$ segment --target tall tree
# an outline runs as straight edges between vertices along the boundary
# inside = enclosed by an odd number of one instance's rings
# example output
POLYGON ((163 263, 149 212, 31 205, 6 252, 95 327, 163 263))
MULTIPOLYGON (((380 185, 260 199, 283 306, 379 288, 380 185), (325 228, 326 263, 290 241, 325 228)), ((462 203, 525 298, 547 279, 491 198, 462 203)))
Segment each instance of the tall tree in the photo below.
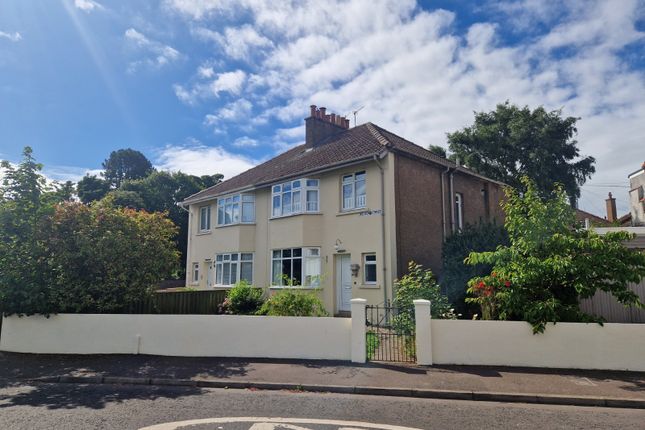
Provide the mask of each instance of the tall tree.
POLYGON ((109 157, 102 164, 104 171, 103 175, 106 181, 114 188, 120 187, 123 181, 139 179, 146 177, 154 170, 151 163, 141 152, 128 148, 111 152, 109 157))
POLYGON ((445 148, 441 146, 430 144, 427 149, 432 153, 441 157, 446 158, 447 158, 447 152, 445 148))
POLYGON ((88 174, 77 183, 77 193, 79 198, 83 203, 88 204, 94 201, 102 199, 110 190, 110 184, 106 181, 94 175, 90 175, 88 174))
POLYGON ((524 189, 520 177, 527 176, 533 180, 540 193, 545 196, 551 193, 555 183, 561 183, 572 202, 580 196, 580 187, 595 171, 595 159, 590 156, 581 156, 575 137, 577 133, 576 124, 579 118, 571 117, 563 118, 561 110, 547 111, 541 106, 533 110, 526 106, 521 108, 508 102, 498 104, 495 111, 487 112, 476 112, 474 125, 447 135, 449 147, 455 158, 471 169, 483 175, 503 182, 520 190, 524 189))

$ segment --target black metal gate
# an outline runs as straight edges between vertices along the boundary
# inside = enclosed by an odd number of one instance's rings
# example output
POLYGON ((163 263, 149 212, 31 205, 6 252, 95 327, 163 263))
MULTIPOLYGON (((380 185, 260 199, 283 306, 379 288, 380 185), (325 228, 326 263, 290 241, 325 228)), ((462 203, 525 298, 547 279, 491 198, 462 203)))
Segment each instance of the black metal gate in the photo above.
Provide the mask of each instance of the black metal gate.
POLYGON ((385 305, 367 305, 366 310, 366 355, 368 361, 406 362, 411 363, 416 362, 416 348, 413 317, 410 313, 400 311, 397 307, 385 305))

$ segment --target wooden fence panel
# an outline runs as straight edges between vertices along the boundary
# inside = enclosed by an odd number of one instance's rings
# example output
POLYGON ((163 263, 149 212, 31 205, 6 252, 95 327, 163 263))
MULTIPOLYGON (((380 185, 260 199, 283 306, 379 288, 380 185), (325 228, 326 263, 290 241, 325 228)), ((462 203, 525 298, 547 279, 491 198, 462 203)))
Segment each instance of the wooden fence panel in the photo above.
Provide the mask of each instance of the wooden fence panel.
POLYGON ((186 291, 164 292, 156 292, 153 297, 144 303, 134 307, 130 313, 153 314, 217 314, 219 305, 223 303, 227 294, 227 290, 209 290, 207 291, 186 291))
MULTIPOLYGON (((610 294, 599 290, 592 298, 582 300, 580 306, 583 311, 590 314, 603 317, 607 322, 614 323, 645 323, 645 309, 640 309, 632 307, 626 307, 620 303, 610 294)), ((641 301, 645 303, 645 278, 638 284, 631 284, 630 288, 640 297, 641 301)))

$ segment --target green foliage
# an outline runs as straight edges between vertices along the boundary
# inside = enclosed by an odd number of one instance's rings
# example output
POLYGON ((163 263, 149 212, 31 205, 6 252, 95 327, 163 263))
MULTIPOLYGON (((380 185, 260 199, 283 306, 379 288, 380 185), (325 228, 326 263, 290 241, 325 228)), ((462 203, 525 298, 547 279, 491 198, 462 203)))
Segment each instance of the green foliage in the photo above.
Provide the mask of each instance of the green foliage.
POLYGON ((419 299, 429 300, 431 303, 431 315, 435 318, 454 319, 457 317, 450 305, 446 296, 442 294, 434 276, 431 270, 427 269, 411 260, 408 264, 408 273, 395 283, 395 296, 392 304, 397 308, 399 313, 394 318, 393 324, 398 329, 406 333, 410 333, 414 331, 414 306, 413 301, 419 299))
POLYGON ((448 158, 446 149, 444 147, 437 145, 430 144, 427 149, 432 153, 443 158, 448 158))
POLYGON ((261 308, 258 314, 262 315, 277 316, 299 316, 322 317, 329 315, 318 295, 318 290, 291 288, 285 288, 268 298, 261 308))
POLYGON ((106 181, 93 175, 88 174, 81 179, 77 184, 77 194, 82 203, 88 204, 101 199, 110 191, 110 184, 106 181))
POLYGON ((469 279, 491 273, 492 266, 486 264, 468 265, 463 262, 471 252, 493 251, 500 245, 509 245, 508 236, 503 226, 492 223, 480 223, 476 225, 466 225, 463 229, 448 237, 443 246, 443 272, 440 282, 442 291, 447 297, 449 301, 459 313, 471 315, 479 311, 476 306, 465 302, 469 279))
POLYGON ((376 352, 380 345, 380 341, 378 335, 372 332, 366 332, 366 355, 368 362, 374 358, 376 352))
POLYGON ((543 199, 539 190, 533 181, 524 177, 521 182, 526 190, 523 194, 510 188, 506 190, 507 201, 503 204, 506 215, 505 227, 509 234, 510 246, 500 246, 496 251, 472 253, 465 262, 472 265, 483 264, 492 265, 495 279, 503 280, 503 286, 491 282, 493 276, 472 279, 470 292, 476 295, 469 300, 481 304, 486 301, 493 301, 495 309, 492 315, 504 320, 524 320, 532 324, 535 332, 542 332, 548 322, 571 321, 598 321, 595 317, 581 312, 579 305, 579 299, 592 297, 598 289, 612 294, 618 301, 626 305, 643 306, 636 294, 627 287, 631 283, 638 283, 645 275, 645 253, 634 251, 623 246, 623 242, 634 237, 625 231, 599 235, 592 230, 586 230, 577 226, 574 220, 574 211, 568 203, 563 187, 557 186, 551 199, 543 199), (490 295, 478 294, 479 290, 486 291, 490 283, 492 287, 490 295))
POLYGON ((226 313, 238 315, 252 315, 257 313, 264 303, 263 292, 261 289, 253 287, 247 282, 243 280, 238 282, 235 286, 228 291, 226 300, 224 301, 222 313, 226 313))
POLYGON ((34 161, 30 149, 26 148, 22 162, 15 169, 3 162, 5 173, 0 201, 0 309, 9 314, 23 314, 69 312, 122 312, 147 297, 158 283, 176 269, 177 253, 173 249, 171 240, 177 229, 161 214, 152 214, 116 208, 106 203, 89 206, 71 202, 57 203, 45 188, 45 178, 39 173, 41 166, 34 161))
POLYGON ((129 149, 120 149, 116 151, 112 151, 107 159, 103 162, 102 166, 104 170, 103 175, 107 183, 114 188, 120 187, 124 180, 129 180, 140 179, 145 177, 152 173, 153 169, 151 162, 139 151, 128 148, 129 149))
POLYGON ((462 130, 448 134, 449 147, 454 156, 471 169, 490 178, 498 180, 523 191, 523 185, 519 178, 526 175, 533 180, 542 196, 546 196, 552 191, 555 183, 561 183, 571 200, 580 196, 580 186, 595 172, 594 157, 581 157, 575 137, 577 132, 576 125, 578 118, 570 117, 563 118, 561 110, 548 112, 542 106, 532 110, 527 107, 520 108, 507 102, 497 105, 496 111, 475 113, 475 121, 473 125, 462 130))

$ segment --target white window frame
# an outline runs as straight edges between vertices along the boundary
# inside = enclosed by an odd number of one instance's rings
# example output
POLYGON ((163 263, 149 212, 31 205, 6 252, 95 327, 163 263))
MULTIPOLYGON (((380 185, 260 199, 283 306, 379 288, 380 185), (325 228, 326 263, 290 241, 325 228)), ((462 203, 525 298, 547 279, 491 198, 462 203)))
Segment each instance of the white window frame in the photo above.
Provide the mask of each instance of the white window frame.
POLYGON ((241 193, 221 197, 217 199, 217 218, 216 222, 218 227, 242 224, 251 224, 255 223, 256 210, 255 203, 255 194, 241 193), (244 220, 249 211, 253 213, 250 219, 244 220), (230 222, 226 222, 227 210, 230 215, 230 222), (252 210, 245 209, 245 205, 247 205, 252 204, 252 210), (237 219, 234 217, 237 213, 237 219))
POLYGON ((197 262, 193 262, 191 266, 192 270, 191 271, 192 275, 192 279, 191 283, 194 284, 198 284, 199 282, 200 270, 199 263, 197 262))
POLYGON ((246 281, 253 285, 255 267, 254 262, 254 253, 250 252, 234 252, 232 253, 219 253, 215 255, 214 265, 215 271, 214 286, 221 288, 229 288, 233 286, 241 280, 242 270, 242 264, 251 264, 251 280, 246 281), (224 282, 224 267, 227 263, 229 266, 229 276, 227 280, 229 282, 224 282), (235 267, 235 282, 231 282, 232 279, 231 274, 232 274, 231 267, 234 263, 235 267))
POLYGON ((367 198, 367 176, 366 171, 359 171, 351 174, 343 175, 341 179, 341 188, 340 192, 341 202, 341 207, 342 211, 349 211, 366 208, 367 206, 366 202, 367 198), (363 181, 364 193, 365 194, 357 195, 357 184, 363 181), (345 199, 345 188, 351 190, 351 196, 345 199))
POLYGON ((377 266, 376 253, 367 253, 363 255, 363 283, 366 285, 376 285, 378 277, 377 266), (374 266, 374 270, 375 278, 373 281, 367 281, 367 266, 374 266), (373 261, 368 261, 368 257, 374 257, 373 261))
POLYGON ((320 213, 320 180, 311 178, 300 178, 295 180, 273 185, 271 188, 271 218, 277 218, 306 213, 320 213), (310 194, 315 196, 315 201, 308 198, 310 194), (294 194, 298 195, 297 199, 294 199, 294 194), (289 202, 288 206, 285 204, 289 202))
POLYGON ((455 219, 455 227, 459 230, 463 230, 463 193, 455 193, 454 205, 455 219))
POLYGON ((202 233, 206 232, 210 232, 211 228, 211 205, 207 205, 199 207, 199 232, 202 233))
POLYGON ((291 260, 291 277, 293 280, 293 260, 301 260, 301 276, 303 281, 301 285, 293 285, 294 288, 316 288, 320 287, 322 275, 322 260, 320 247, 298 247, 292 248, 275 249, 271 251, 271 283, 272 287, 281 288, 288 288, 289 286, 286 280, 281 277, 279 283, 275 283, 275 271, 274 262, 278 261, 291 260), (309 263, 317 263, 317 274, 308 273, 309 263), (293 250, 301 249, 300 256, 296 257, 293 256, 293 250), (284 257, 284 251, 290 251, 291 257, 284 257), (280 253, 280 256, 276 257, 275 253, 280 253))

